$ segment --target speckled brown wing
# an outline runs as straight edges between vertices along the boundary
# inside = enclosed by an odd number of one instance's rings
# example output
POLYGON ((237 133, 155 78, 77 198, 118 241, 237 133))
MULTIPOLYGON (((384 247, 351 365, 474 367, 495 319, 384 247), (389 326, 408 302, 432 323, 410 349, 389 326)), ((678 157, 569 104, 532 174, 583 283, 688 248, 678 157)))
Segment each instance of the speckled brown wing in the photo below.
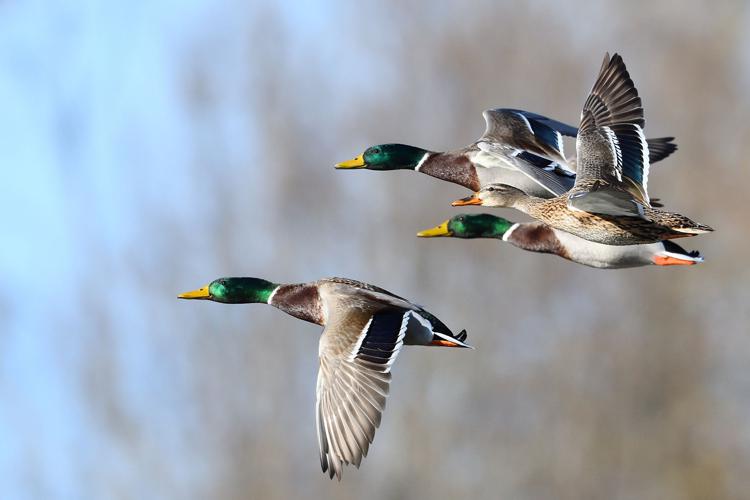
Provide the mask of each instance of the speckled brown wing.
POLYGON ((577 149, 577 179, 568 200, 569 208, 585 212, 621 216, 643 217, 643 208, 650 205, 646 189, 649 164, 648 144, 641 129, 645 123, 642 105, 636 89, 620 56, 615 54, 611 59, 607 53, 595 83, 584 104, 576 143, 577 149))
MULTIPOLYGON (((649 164, 651 165, 667 158, 673 154, 678 148, 674 137, 661 137, 659 138, 651 138, 647 139, 648 150, 649 154, 649 164)), ((575 171, 577 167, 577 161, 576 156, 569 156, 567 159, 568 166, 575 171)), ((652 206, 658 206, 653 203, 654 199, 651 198, 652 206)))

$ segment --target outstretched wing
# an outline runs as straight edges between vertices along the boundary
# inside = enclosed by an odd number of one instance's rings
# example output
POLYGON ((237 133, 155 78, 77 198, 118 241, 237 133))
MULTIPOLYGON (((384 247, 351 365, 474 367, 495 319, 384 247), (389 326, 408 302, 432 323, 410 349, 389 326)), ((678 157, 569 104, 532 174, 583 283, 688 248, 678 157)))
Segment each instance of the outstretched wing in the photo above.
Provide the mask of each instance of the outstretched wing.
POLYGON ((533 123, 534 122, 545 125, 550 128, 551 128, 565 136, 572 137, 576 137, 578 129, 575 127, 539 114, 523 110, 511 109, 507 110, 522 114, 533 123))
POLYGON ((534 113, 513 109, 498 108, 484 111, 483 115, 486 122, 486 131, 477 143, 477 147, 482 151, 499 158, 505 163, 515 168, 547 190, 554 196, 558 196, 568 191, 573 184, 572 178, 574 174, 567 166, 564 154, 562 135, 553 125, 561 127, 570 133, 574 128, 534 113))
MULTIPOLYGON (((647 140, 649 155, 649 163, 652 164, 663 160, 668 157, 677 150, 677 146, 674 142, 675 138, 671 137, 648 138, 647 140)), ((528 118, 533 125, 535 121, 547 125, 564 136, 572 137, 576 137, 578 133, 578 128, 538 114, 522 110, 512 110, 522 114, 528 118)), ((564 150, 560 148, 561 153, 564 150)), ((570 165, 570 158, 568 162, 570 165)))
POLYGON ((508 151, 498 144, 485 142, 480 142, 476 144, 480 150, 497 157, 502 157, 504 162, 512 166, 555 196, 561 195, 568 191, 574 185, 575 174, 564 168, 557 162, 522 150, 508 151))
POLYGON ((620 56, 616 54, 611 58, 607 54, 600 70, 599 75, 583 107, 577 143, 577 173, 576 186, 587 185, 593 180, 601 180, 629 191, 640 202, 648 205, 647 184, 649 165, 648 144, 642 130, 645 123, 642 105, 636 89, 620 56))
POLYGON ((352 308, 328 325, 322 335, 319 348, 320 364, 317 386, 316 417, 321 464, 323 471, 340 478, 344 464, 353 464, 358 467, 362 458, 366 455, 384 411, 391 378, 390 369, 403 344, 408 318, 404 310, 386 310, 369 315, 352 308))
MULTIPOLYGON (((321 338, 319 347, 320 365, 317 386, 316 417, 321 465, 323 471, 340 479, 344 465, 352 464, 359 468, 362 458, 366 456, 380 422, 385 405, 391 379, 390 369, 401 349, 407 335, 430 337, 435 333, 440 335, 426 316, 419 311, 387 308, 368 315, 355 308, 351 308, 331 320, 321 338)), ((464 331, 457 337, 448 337, 459 341, 466 335, 464 331)))
POLYGON ((620 56, 615 54, 611 59, 607 53, 596 81, 584 104, 577 141, 577 175, 574 194, 569 197, 568 205, 571 209, 610 215, 643 217, 643 207, 649 205, 647 190, 649 163, 648 145, 642 129, 645 123, 641 100, 620 56))
MULTIPOLYGON (((649 155, 649 164, 652 165, 665 159, 677 150, 678 146, 673 141, 676 139, 673 137, 663 137, 659 138, 651 138, 647 139, 649 155)), ((577 164, 575 155, 567 158, 567 164, 571 169, 576 170, 577 164)), ((653 199, 651 199, 652 206, 657 206, 653 204, 653 199)))
POLYGON ((405 342, 427 344, 434 338, 442 339, 464 347, 465 331, 454 336, 442 322, 428 312, 386 290, 353 280, 338 278, 328 278, 320 281, 328 315, 319 346, 320 365, 317 384, 316 417, 321 465, 324 472, 340 479, 344 465, 352 464, 358 467, 362 459, 367 453, 384 410, 391 379, 390 369, 405 342))
POLYGON ((478 142, 488 143, 504 150, 508 155, 516 151, 525 151, 564 164, 565 160, 561 133, 549 125, 550 119, 542 120, 540 115, 512 109, 498 108, 484 111, 483 114, 486 124, 485 132, 478 142))

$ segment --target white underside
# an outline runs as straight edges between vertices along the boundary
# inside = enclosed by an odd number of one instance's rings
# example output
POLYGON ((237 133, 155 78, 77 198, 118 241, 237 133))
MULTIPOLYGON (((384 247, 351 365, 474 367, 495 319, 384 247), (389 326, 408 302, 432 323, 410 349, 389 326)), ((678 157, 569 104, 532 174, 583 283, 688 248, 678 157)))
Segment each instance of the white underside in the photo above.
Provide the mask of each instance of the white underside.
MULTIPOLYGON (((562 245, 567 249, 572 261, 595 268, 613 269, 635 267, 651 265, 655 256, 665 254, 664 246, 661 242, 649 244, 629 245, 610 245, 589 241, 564 231, 555 229, 554 233, 562 245)), ((684 256, 676 255, 676 258, 689 259, 684 256)))

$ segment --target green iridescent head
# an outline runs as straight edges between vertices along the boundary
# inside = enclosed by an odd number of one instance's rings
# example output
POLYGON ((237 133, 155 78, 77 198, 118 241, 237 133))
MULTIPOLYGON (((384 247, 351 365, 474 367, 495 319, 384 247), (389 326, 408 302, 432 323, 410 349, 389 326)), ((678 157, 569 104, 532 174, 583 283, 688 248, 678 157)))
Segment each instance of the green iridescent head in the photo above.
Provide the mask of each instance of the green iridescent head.
POLYGON ((190 299, 201 299, 230 304, 249 303, 267 303, 273 292, 279 285, 262 279, 245 277, 229 277, 218 279, 203 287, 193 291, 180 294, 177 298, 190 299))
POLYGON ((396 170, 401 169, 412 170, 416 168, 425 157, 430 152, 424 149, 408 145, 400 144, 383 144, 368 148, 363 154, 351 160, 336 164, 336 169, 359 169, 382 170, 396 170))
POLYGON ((489 214, 459 214, 445 221, 436 227, 419 232, 416 236, 423 237, 437 237, 441 236, 461 238, 502 238, 505 233, 514 223, 506 219, 489 214))

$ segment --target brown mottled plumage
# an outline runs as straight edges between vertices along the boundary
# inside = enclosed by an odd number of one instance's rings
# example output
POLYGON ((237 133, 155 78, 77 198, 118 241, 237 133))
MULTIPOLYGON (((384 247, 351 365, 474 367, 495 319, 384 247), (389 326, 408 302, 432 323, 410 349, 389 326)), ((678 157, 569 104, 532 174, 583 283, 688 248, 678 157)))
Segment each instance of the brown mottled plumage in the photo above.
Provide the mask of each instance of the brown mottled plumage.
POLYGON ((624 245, 648 243, 691 236, 713 230, 707 226, 695 222, 685 216, 644 206, 644 217, 617 216, 570 210, 567 205, 567 195, 549 200, 526 197, 512 206, 551 226, 595 242, 612 245, 624 245))
POLYGON ((611 245, 626 245, 652 243, 664 240, 686 237, 712 231, 710 227, 695 222, 685 216, 643 206, 644 218, 631 216, 617 216, 591 213, 569 209, 566 195, 548 200, 528 196, 520 190, 506 185, 496 184, 488 186, 471 196, 454 202, 455 206, 474 204, 491 207, 505 207, 517 209, 551 226, 591 241, 611 245))

